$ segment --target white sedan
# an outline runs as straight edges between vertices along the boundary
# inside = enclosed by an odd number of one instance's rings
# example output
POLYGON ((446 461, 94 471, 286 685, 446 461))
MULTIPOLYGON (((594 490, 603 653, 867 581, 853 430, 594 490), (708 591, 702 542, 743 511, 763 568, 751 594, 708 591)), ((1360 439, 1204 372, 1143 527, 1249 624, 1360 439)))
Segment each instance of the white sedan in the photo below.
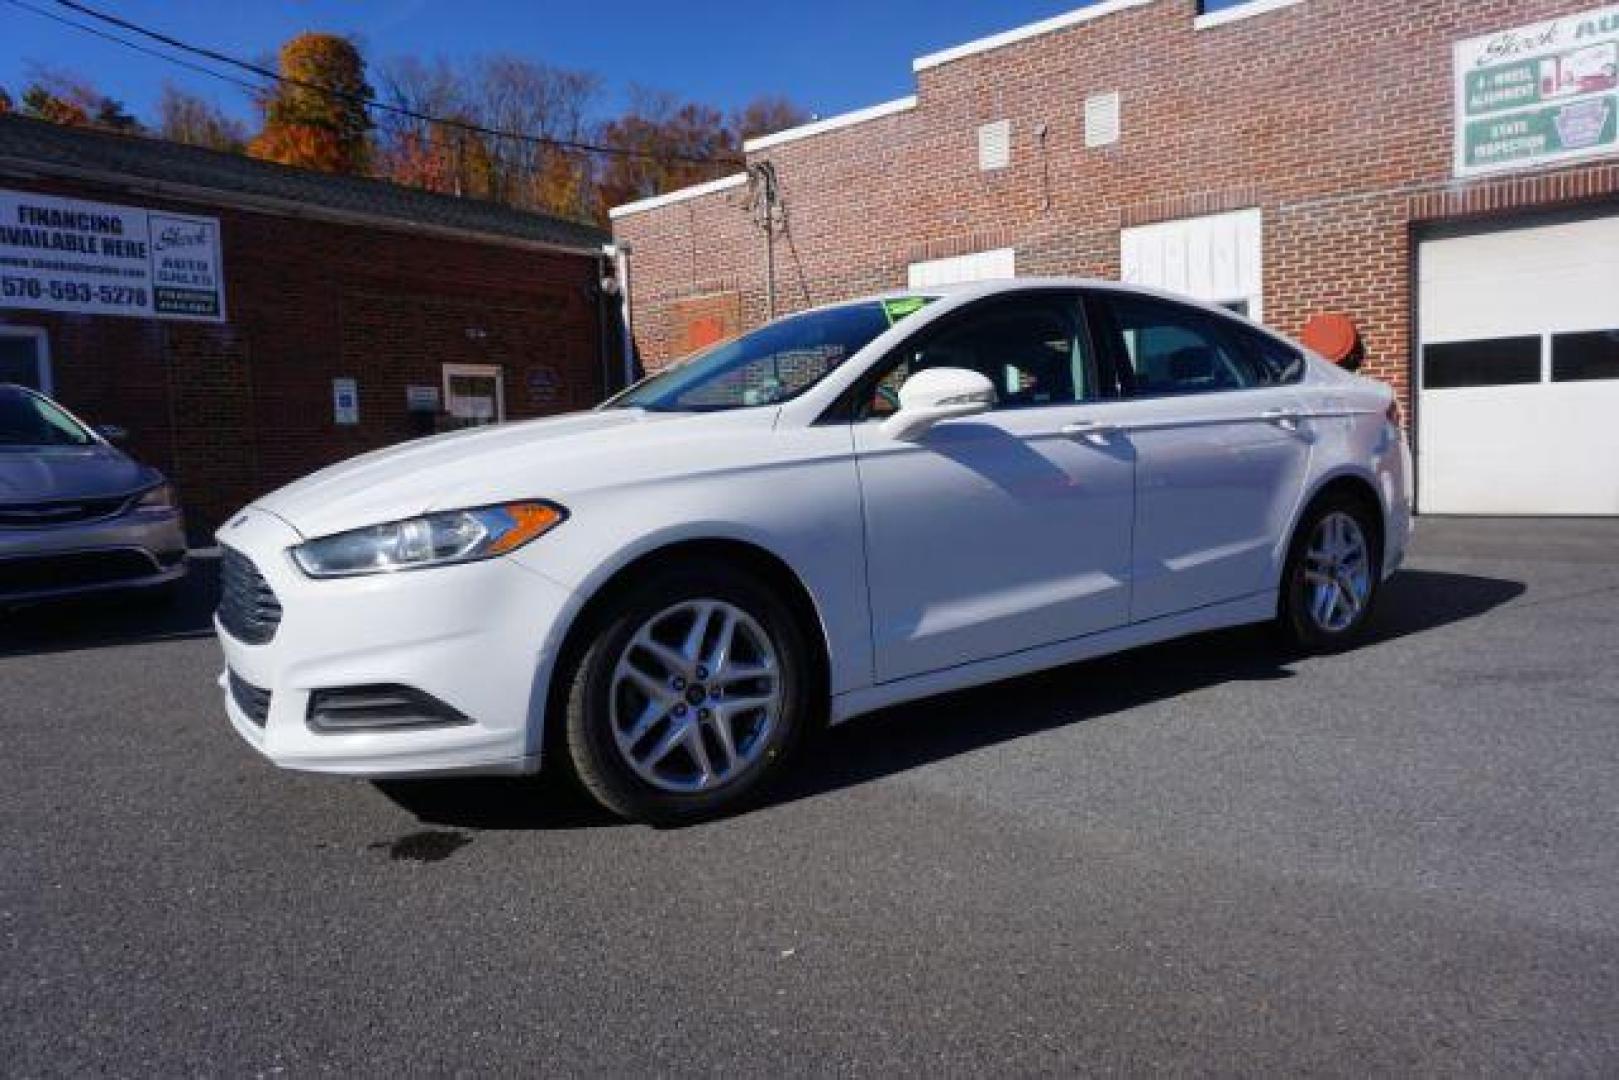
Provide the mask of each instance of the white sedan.
POLYGON ((626 817, 669 823, 710 814, 758 794, 809 730, 881 707, 1211 629, 1274 620, 1294 646, 1319 651, 1347 646, 1365 625, 1382 581, 1400 564, 1410 530, 1409 455, 1390 388, 1335 368, 1293 343, 1226 311, 1135 288, 1081 280, 1022 280, 848 302, 785 318, 655 375, 588 413, 435 437, 352 459, 262 498, 223 526, 223 598, 218 615, 226 709, 237 732, 275 764, 366 778, 537 771, 543 758, 569 769, 602 804, 626 817))

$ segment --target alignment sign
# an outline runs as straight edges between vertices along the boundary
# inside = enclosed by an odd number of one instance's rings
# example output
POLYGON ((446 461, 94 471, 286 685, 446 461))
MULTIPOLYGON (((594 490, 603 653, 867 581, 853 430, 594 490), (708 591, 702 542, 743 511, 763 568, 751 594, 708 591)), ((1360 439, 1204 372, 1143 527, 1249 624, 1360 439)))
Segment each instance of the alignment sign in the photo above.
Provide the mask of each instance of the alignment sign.
POLYGON ((1460 42, 1455 48, 1455 174, 1469 175, 1619 153, 1619 6, 1612 6, 1460 42))

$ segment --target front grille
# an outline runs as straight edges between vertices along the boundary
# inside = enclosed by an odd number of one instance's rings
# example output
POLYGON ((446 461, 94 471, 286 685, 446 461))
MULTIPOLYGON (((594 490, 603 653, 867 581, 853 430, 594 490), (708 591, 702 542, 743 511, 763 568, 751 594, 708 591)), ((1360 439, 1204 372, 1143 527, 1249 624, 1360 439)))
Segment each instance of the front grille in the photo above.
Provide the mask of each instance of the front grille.
POLYGON ((268 717, 272 695, 271 691, 253 686, 242 679, 232 669, 226 674, 232 698, 238 707, 252 723, 261 728, 265 726, 268 717))
POLYGON ((0 528, 32 528, 93 522, 114 516, 123 510, 133 497, 126 494, 119 496, 4 505, 0 507, 0 528))
POLYGON ((247 644, 263 644, 273 640, 282 616, 281 602, 254 565, 246 556, 228 547, 222 547, 221 574, 221 596, 218 613, 221 624, 231 635, 247 644))
POLYGON ((109 549, 0 559, 0 594, 16 594, 119 584, 153 576, 159 572, 159 567, 148 554, 137 549, 109 549))

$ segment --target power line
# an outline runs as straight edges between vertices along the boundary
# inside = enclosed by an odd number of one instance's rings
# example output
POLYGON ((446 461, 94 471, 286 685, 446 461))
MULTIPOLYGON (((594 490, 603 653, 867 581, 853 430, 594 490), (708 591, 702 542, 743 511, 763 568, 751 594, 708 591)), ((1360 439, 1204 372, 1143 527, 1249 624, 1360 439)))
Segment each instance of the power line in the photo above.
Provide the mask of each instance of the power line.
MULTIPOLYGON (((439 125, 468 133, 582 153, 701 165, 740 164, 742 159, 730 157, 702 157, 674 152, 664 153, 612 147, 580 141, 499 130, 469 121, 437 116, 413 109, 291 77, 219 51, 193 44, 72 0, 54 0, 58 5, 100 22, 160 43, 170 48, 243 70, 269 81, 321 94, 365 108, 400 116, 420 122, 439 125)), ((262 88, 207 69, 65 19, 58 21, 137 50, 236 83, 258 93, 262 88)), ((47 13, 19 0, 6 1, 43 15, 47 13)))
POLYGON ((176 57, 125 39, 65 17, 59 14, 36 6, 23 0, 3 0, 10 5, 109 42, 121 45, 132 50, 216 79, 255 94, 263 88, 259 85, 206 67, 180 57, 176 57))

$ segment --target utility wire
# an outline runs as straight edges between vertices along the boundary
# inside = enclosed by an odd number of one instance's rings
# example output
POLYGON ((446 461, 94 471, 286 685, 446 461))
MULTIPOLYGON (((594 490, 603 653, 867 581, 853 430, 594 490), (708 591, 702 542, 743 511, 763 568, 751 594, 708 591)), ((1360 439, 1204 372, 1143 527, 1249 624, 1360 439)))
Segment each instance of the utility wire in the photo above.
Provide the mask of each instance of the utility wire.
MULTIPOLYGON (((605 146, 581 141, 504 131, 468 121, 432 115, 408 107, 354 94, 293 77, 209 48, 198 46, 73 0, 55 0, 58 5, 100 22, 160 43, 172 49, 243 70, 269 81, 321 94, 365 108, 459 130, 468 133, 584 153, 704 165, 741 163, 741 159, 730 157, 703 157, 679 153, 663 153, 605 146)), ((196 70, 197 66, 67 20, 57 19, 80 29, 196 70)), ((14 5, 45 14, 20 0, 6 0, 14 5)), ((255 93, 262 89, 257 86, 249 86, 255 93)), ((235 80, 209 71, 217 77, 235 80)))
POLYGON ((259 84, 211 69, 203 65, 122 38, 92 26, 86 25, 22 0, 3 0, 12 6, 85 33, 206 76, 211 77, 252 93, 258 93, 263 89, 259 84))

